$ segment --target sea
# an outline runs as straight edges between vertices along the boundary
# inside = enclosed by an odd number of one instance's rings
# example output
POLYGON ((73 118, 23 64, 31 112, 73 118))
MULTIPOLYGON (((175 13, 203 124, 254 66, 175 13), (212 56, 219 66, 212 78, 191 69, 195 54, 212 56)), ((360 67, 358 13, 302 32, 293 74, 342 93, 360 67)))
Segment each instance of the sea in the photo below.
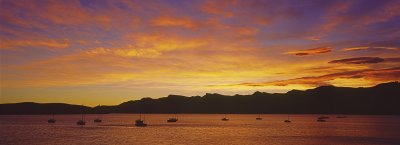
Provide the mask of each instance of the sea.
POLYGON ((46 123, 52 115, 0 115, 0 145, 23 145, 40 144, 49 145, 64 144, 68 145, 73 144, 86 144, 90 145, 105 144, 196 144, 204 145, 211 144, 222 144, 255 145, 259 144, 278 145, 327 145, 334 144, 345 145, 349 144, 364 145, 400 145, 400 116, 345 115, 345 118, 336 118, 344 115, 312 115, 260 114, 261 120, 256 120, 257 114, 142 114, 142 117, 148 125, 147 127, 136 127, 133 122, 141 116, 138 114, 90 114, 84 115, 86 123, 83 127, 75 124, 83 116, 78 114, 71 115, 53 115, 57 122, 53 124, 46 123), (176 115, 178 119, 178 122, 169 123, 165 120, 176 115), (330 117, 324 122, 317 122, 316 119, 321 116, 330 117), (96 123, 92 120, 96 118, 102 118, 102 123, 96 123), (221 119, 226 116, 230 121, 222 121, 221 119), (292 123, 284 123, 288 118, 292 123))

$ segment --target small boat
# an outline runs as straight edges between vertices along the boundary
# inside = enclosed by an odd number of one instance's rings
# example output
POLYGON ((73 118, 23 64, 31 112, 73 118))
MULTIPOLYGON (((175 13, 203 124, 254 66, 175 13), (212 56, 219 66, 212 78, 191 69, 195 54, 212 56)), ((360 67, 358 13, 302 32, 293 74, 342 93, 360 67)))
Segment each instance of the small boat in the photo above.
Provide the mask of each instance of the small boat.
POLYGON ((224 115, 226 116, 220 120, 225 121, 229 121, 229 118, 225 117, 228 116, 226 114, 224 115))
POLYGON ((48 120, 48 123, 55 123, 56 121, 56 120, 52 118, 48 120))
POLYGON ((55 123, 57 121, 54 119, 54 115, 52 115, 52 118, 48 119, 48 123, 55 123))
POLYGON ((93 121, 96 123, 101 123, 102 121, 101 117, 100 116, 99 114, 97 117, 97 119, 96 117, 93 121))
POLYGON ((262 120, 261 116, 260 115, 259 113, 258 116, 256 119, 257 120, 262 120))
MULTIPOLYGON (((102 122, 101 115, 98 111, 97 116, 98 117, 93 120, 95 123, 101 123, 102 122)), ((100 103, 97 107, 101 107, 100 103)))
POLYGON ((327 116, 321 116, 317 118, 317 122, 326 122, 326 118, 327 119, 331 118, 327 116))
POLYGON ((289 118, 289 114, 287 114, 287 119, 283 121, 286 123, 291 123, 290 119, 289 118))
POLYGON ((135 120, 135 126, 140 127, 146 127, 147 125, 144 121, 144 119, 143 121, 141 115, 142 117, 141 113, 139 119, 135 120))
POLYGON ((223 118, 220 120, 225 121, 229 121, 229 119, 227 118, 223 118))
POLYGON ((101 119, 97 118, 93 120, 95 121, 93 122, 97 123, 101 123, 103 121, 101 119))
POLYGON ((169 122, 177 122, 179 120, 176 118, 170 118, 166 121, 169 122))
POLYGON ((322 116, 318 117, 318 119, 329 119, 331 117, 325 116, 322 116))
POLYGON ((75 124, 80 125, 82 126, 86 124, 84 116, 84 114, 82 114, 82 116, 81 120, 77 120, 79 121, 75 124))
POLYGON ((78 120, 77 125, 85 125, 87 123, 83 120, 78 120))
POLYGON ((177 115, 173 116, 173 117, 168 119, 167 122, 177 122, 178 120, 177 115))
POLYGON ((147 125, 148 124, 144 123, 144 120, 138 119, 136 120, 135 121, 135 126, 142 127, 146 127, 147 125))

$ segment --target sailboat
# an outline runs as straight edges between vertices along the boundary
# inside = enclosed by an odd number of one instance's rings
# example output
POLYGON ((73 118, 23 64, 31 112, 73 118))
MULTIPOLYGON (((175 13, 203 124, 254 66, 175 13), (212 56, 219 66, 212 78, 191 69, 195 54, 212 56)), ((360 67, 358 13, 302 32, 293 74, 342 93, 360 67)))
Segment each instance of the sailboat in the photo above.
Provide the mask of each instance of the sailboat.
MULTIPOLYGON (((97 118, 96 117, 93 121, 96 123, 101 123, 102 121, 103 120, 99 118, 101 118, 99 113, 101 112, 97 112, 98 113, 97 118)), ((100 104, 96 107, 101 107, 100 104)), ((98 110, 100 111, 102 109, 98 110)))
POLYGON ((325 120, 330 118, 326 116, 320 116, 319 118, 318 116, 317 122, 325 122, 327 121, 325 120))
POLYGON ((228 116, 226 114, 224 115, 226 116, 220 120, 225 121, 229 121, 229 118, 225 117, 228 116))
POLYGON ((55 123, 56 121, 54 118, 54 114, 52 114, 52 116, 49 120, 48 118, 48 123, 55 123))
POLYGON ((99 116, 93 120, 95 121, 93 122, 97 123, 101 123, 102 121, 99 116))
POLYGON ((135 120, 135 126, 141 127, 145 127, 148 125, 144 122, 144 118, 142 121, 142 115, 140 112, 140 116, 139 119, 135 120))
POLYGON ((347 118, 347 116, 338 116, 335 118, 347 118))
POLYGON ((260 115, 259 113, 258 116, 256 119, 257 120, 262 120, 261 116, 260 115))
POLYGON ((289 119, 289 114, 287 114, 287 119, 283 121, 286 123, 291 123, 291 121, 289 119))
POLYGON ((177 122, 178 120, 176 113, 175 116, 171 118, 168 119, 167 122, 177 122))
POLYGON ((77 125, 81 125, 82 126, 86 124, 84 114, 82 114, 81 120, 79 120, 77 121, 77 125))

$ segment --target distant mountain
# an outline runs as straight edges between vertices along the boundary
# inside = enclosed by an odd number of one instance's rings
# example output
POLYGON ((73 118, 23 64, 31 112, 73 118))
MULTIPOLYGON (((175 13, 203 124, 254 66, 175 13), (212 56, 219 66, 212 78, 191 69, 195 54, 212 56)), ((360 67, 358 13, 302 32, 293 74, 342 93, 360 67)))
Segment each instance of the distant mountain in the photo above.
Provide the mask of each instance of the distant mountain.
POLYGON ((272 114, 279 113, 302 114, 365 114, 388 115, 400 115, 400 82, 391 82, 377 85, 373 87, 365 88, 355 88, 328 86, 323 86, 303 91, 299 90, 293 90, 286 93, 272 93, 256 92, 250 95, 238 95, 230 96, 218 94, 207 94, 203 96, 196 96, 188 97, 177 95, 170 95, 166 97, 156 99, 148 98, 143 98, 140 100, 130 101, 114 106, 99 106, 91 108, 83 106, 64 104, 51 103, 47 104, 30 103, 0 104, 0 114, 49 114, 53 113, 57 114, 74 113, 172 113, 265 113, 272 114))
POLYGON ((0 114, 76 114, 84 112, 88 112, 93 109, 90 107, 78 105, 74 105, 59 103, 44 103, 42 104, 30 102, 22 102, 24 103, 6 104, 0 104, 0 114))

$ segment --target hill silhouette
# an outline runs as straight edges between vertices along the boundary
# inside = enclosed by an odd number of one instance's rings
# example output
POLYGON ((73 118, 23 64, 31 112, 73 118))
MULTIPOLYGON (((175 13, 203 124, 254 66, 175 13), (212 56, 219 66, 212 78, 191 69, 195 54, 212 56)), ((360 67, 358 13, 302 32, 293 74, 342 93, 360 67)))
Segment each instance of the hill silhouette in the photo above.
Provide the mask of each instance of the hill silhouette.
POLYGON ((203 96, 195 96, 189 97, 177 95, 170 95, 166 97, 156 99, 148 98, 125 102, 115 106, 100 106, 92 107, 55 103, 40 104, 36 103, 28 103, 0 104, 0 114, 61 114, 90 113, 258 113, 275 114, 279 113, 300 114, 363 114, 386 115, 400 115, 400 82, 391 82, 377 85, 373 87, 363 88, 336 87, 334 86, 323 86, 307 90, 292 90, 286 93, 274 93, 256 92, 250 95, 236 95, 232 96, 208 93, 203 96))

